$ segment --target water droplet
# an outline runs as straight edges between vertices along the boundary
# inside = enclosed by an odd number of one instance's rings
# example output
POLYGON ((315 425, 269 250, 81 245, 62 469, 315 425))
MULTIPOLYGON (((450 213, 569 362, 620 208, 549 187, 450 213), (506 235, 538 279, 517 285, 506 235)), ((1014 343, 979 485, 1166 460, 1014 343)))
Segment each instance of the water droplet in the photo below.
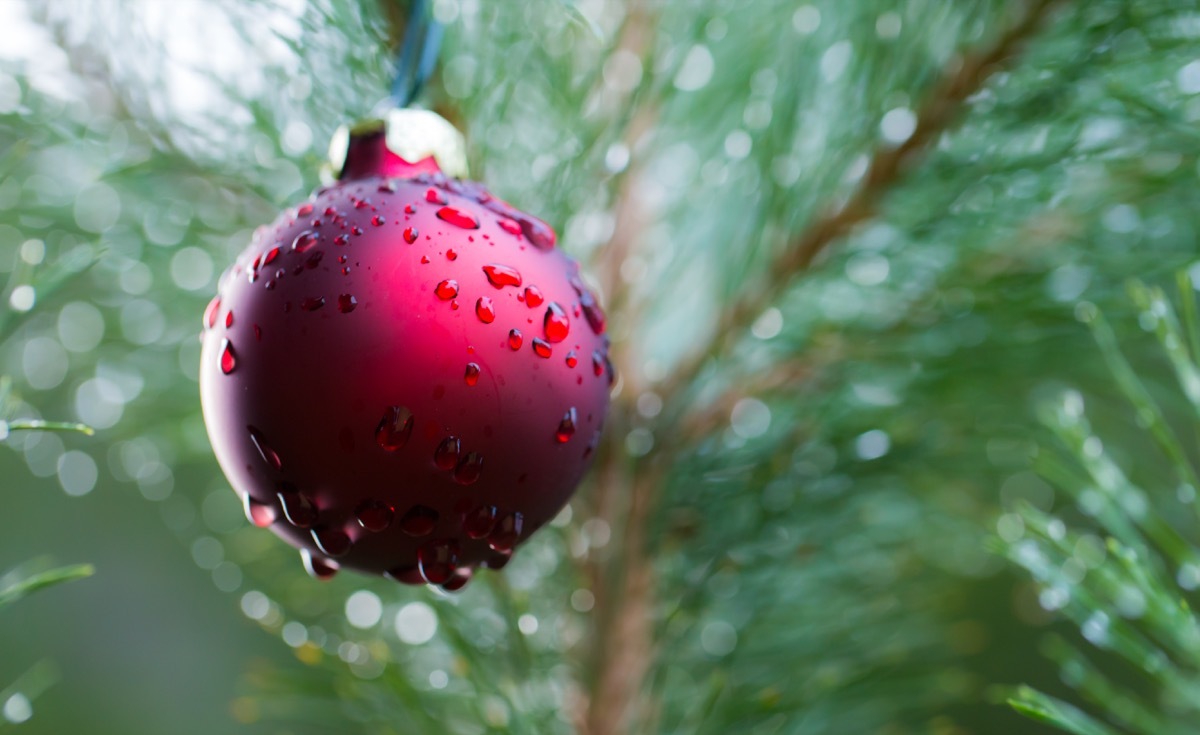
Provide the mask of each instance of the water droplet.
POLYGON ((305 230, 297 235, 293 241, 292 246, 293 251, 299 253, 305 253, 318 243, 318 236, 311 231, 305 230))
POLYGON ((320 550, 328 556, 335 557, 343 556, 350 550, 352 543, 351 539, 344 531, 333 529, 322 528, 312 530, 311 535, 320 550))
POLYGON ((521 227, 518 223, 510 219, 503 217, 498 217, 498 223, 501 228, 502 229, 510 234, 518 237, 522 235, 521 227))
POLYGON ((496 315, 493 303, 491 299, 487 297, 480 297, 477 301, 475 309, 477 316, 482 323, 489 324, 495 320, 496 315))
POLYGON ((277 514, 275 509, 271 504, 258 501, 246 494, 242 496, 243 506, 244 511, 247 518, 255 527, 264 528, 269 526, 277 519, 277 514))
POLYGON ((471 214, 462 210, 453 207, 445 206, 439 209, 436 214, 438 218, 448 223, 464 229, 478 229, 480 224, 477 218, 471 214))
POLYGON ((381 448, 389 452, 396 452, 405 446, 412 434, 414 422, 414 415, 404 406, 390 406, 385 412, 376 430, 376 441, 381 448))
POLYGON ((480 368, 478 364, 472 362, 467 364, 465 371, 464 378, 466 385, 473 386, 477 384, 480 372, 480 368))
POLYGON ((544 303, 544 297, 540 290, 535 286, 530 286, 526 288, 524 293, 525 297, 526 305, 531 308, 535 308, 544 303))
POLYGON ((556 236, 553 230, 545 222, 525 214, 520 221, 522 231, 526 238, 537 247, 543 249, 552 249, 556 242, 556 236))
POLYGON ((277 495, 285 517, 292 525, 298 528, 309 528, 316 522, 318 515, 316 506, 305 496, 296 491, 290 484, 283 483, 277 495))
POLYGON ((514 351, 519 350, 523 343, 523 338, 521 332, 515 328, 509 331, 508 340, 508 345, 514 351))
POLYGON ((548 358, 552 356, 552 348, 548 343, 538 338, 534 338, 532 341, 532 346, 534 351, 539 357, 548 358))
POLYGON ((574 368, 578 365, 578 360, 575 351, 570 351, 567 355, 565 361, 568 368, 574 368))
POLYGON ((428 264, 430 261, 428 257, 423 255, 420 260, 421 265, 422 264, 428 264))
POLYGON ((258 324, 253 324, 253 331, 255 335, 257 341, 261 341, 262 337, 262 330, 258 324))
POLYGON ((222 350, 220 358, 220 367, 223 373, 227 375, 232 373, 235 370, 237 363, 236 355, 231 342, 227 339, 222 339, 222 350))
POLYGON ((416 564, 396 567, 385 572, 385 576, 403 584, 414 585, 419 585, 425 583, 416 564))
POLYGON ((353 311, 356 307, 358 302, 354 296, 350 294, 342 294, 338 296, 337 301, 339 311, 343 313, 348 313, 353 311))
POLYGON ((448 249, 446 252, 446 256, 448 260, 453 261, 457 260, 457 253, 452 249, 448 249))
POLYGON ((497 288, 502 288, 505 286, 520 286, 522 282, 520 273, 515 269, 508 266, 496 264, 483 265, 483 269, 490 283, 497 288))
POLYGON ((558 443, 565 443, 570 440, 574 434, 576 429, 577 413, 575 408, 571 407, 566 413, 562 419, 557 429, 555 437, 558 443))
POLYGON ((348 236, 344 234, 338 234, 334 239, 334 244, 337 246, 344 246, 348 244, 349 240, 348 236))
POLYGON ((302 561, 305 569, 309 575, 316 579, 324 581, 328 580, 335 576, 338 570, 338 566, 334 562, 316 557, 307 549, 302 549, 301 552, 302 561))
POLYGON ((547 341, 555 343, 565 340, 569 332, 569 317, 558 303, 552 301, 546 310, 544 318, 544 328, 547 341))
POLYGON ((453 470, 457 464, 461 447, 460 440, 456 437, 451 436, 444 439, 437 447, 434 454, 434 459, 435 465, 444 470, 453 470))
POLYGON ((496 522, 497 508, 493 506, 481 506, 465 514, 462 525, 463 531, 469 538, 476 539, 483 538, 490 534, 496 522))
POLYGON ((470 452, 460 461, 454 472, 453 479, 458 483, 462 485, 470 485, 475 483, 479 479, 483 462, 483 456, 476 452, 470 452))
POLYGON ((428 202, 438 204, 446 204, 446 200, 443 194, 437 188, 430 187, 425 193, 425 200, 428 202))
POLYGON ((323 307, 326 303, 324 297, 306 297, 301 301, 300 305, 303 310, 310 312, 315 311, 323 307))
POLYGON ((310 203, 306 203, 299 206, 296 213, 298 217, 303 217, 311 215, 314 210, 314 206, 310 203))
POLYGON ((354 202, 354 207, 357 209, 364 209, 372 207, 369 199, 356 199, 354 202))
POLYGON ((458 292, 458 285, 456 281, 452 279, 448 279, 440 282, 435 288, 435 293, 438 298, 444 301, 449 300, 457 296, 458 292))
POLYGON ((280 252, 280 247, 272 247, 266 254, 261 265, 267 266, 276 260, 280 252))
POLYGON ((601 355, 599 351, 594 351, 592 355, 592 359, 594 375, 598 377, 603 375, 605 365, 603 356, 601 355))
POLYGON ((392 522, 394 515, 394 507, 378 501, 368 500, 359 505, 355 511, 355 516, 360 526, 370 532, 378 533, 387 529, 392 522))
POLYGON ((419 235, 419 231, 414 227, 407 227, 402 234, 406 243, 413 244, 417 239, 419 235))
POLYGON ((221 305, 220 296, 213 298, 206 307, 204 315, 204 324, 209 328, 215 327, 217 315, 221 305))
POLYGON ((393 193, 396 191, 395 186, 390 180, 385 180, 377 186, 377 191, 381 193, 393 193))
POLYGON ((519 540, 523 529, 523 515, 518 512, 511 512, 501 517, 488 537, 488 546, 497 552, 511 552, 519 540))
POLYGON ((606 318, 603 311, 589 294, 582 301, 582 306, 585 317, 590 327, 596 335, 603 335, 606 329, 606 318))
POLYGON ((251 440, 263 460, 275 470, 281 470, 282 465, 280 457, 275 451, 268 446, 263 435, 259 430, 252 426, 247 426, 251 440))
POLYGON ((421 537, 429 535, 435 530, 438 519, 438 513, 434 510, 425 506, 417 505, 410 509, 400 520, 400 528, 406 534, 415 537, 421 537))
POLYGON ((359 236, 363 234, 363 230, 356 225, 351 227, 351 235, 359 236))
POLYGON ((378 214, 371 217, 371 224, 377 227, 383 226, 386 222, 385 218, 378 214))
POLYGON ((512 556, 511 552, 498 552, 483 561, 482 565, 487 568, 493 570, 502 570, 508 563, 512 556))
POLYGON ((473 570, 469 567, 459 567, 452 575, 449 580, 441 585, 441 589, 446 592, 456 592, 464 588, 471 580, 473 576, 473 570))
POLYGON ((457 566, 459 550, 457 542, 449 540, 441 540, 428 543, 418 549, 418 568, 422 578, 429 584, 441 584, 449 580, 457 566))

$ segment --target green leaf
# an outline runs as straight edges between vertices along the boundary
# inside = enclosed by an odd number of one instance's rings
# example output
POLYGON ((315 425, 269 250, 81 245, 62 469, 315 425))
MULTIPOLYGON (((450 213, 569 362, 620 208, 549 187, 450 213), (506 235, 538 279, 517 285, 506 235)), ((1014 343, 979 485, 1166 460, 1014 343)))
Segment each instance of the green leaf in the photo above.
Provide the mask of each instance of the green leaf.
POLYGON ((15 583, 0 590, 0 609, 41 589, 67 582, 88 577, 94 573, 94 567, 90 564, 80 564, 56 568, 19 579, 15 583))
POLYGON ((1116 731, 1102 724, 1080 710, 1062 701, 1025 686, 1020 686, 1014 696, 1006 701, 1016 711, 1032 719, 1048 724, 1075 735, 1117 735, 1116 731))
POLYGON ((0 434, 5 433, 1 430, 6 428, 10 431, 27 430, 69 432, 78 432, 90 436, 94 435, 94 429, 86 424, 73 422, 49 421, 30 419, 7 421, 0 421, 0 434))

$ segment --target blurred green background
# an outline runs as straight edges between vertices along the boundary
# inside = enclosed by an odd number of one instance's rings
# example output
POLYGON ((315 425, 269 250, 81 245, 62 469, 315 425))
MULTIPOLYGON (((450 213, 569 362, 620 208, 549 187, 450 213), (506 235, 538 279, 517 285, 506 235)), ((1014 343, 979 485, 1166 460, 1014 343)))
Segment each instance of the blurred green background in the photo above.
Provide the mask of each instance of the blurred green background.
MULTIPOLYGON (((430 10, 447 28, 440 66, 423 99, 467 134, 475 179, 551 223, 605 300, 620 374, 602 462, 565 513, 524 547, 509 567, 453 597, 349 575, 321 585, 305 576, 292 549, 249 524, 211 457, 197 399, 200 317, 220 274, 258 226, 317 187, 324 147, 337 125, 365 117, 385 101, 411 2, 0 0, 0 372, 14 381, 0 417, 84 421, 96 434, 11 430, 0 446, 0 576, 0 586, 55 563, 94 563, 96 574, 0 609, 0 730, 28 733, 587 732, 604 662, 603 637, 623 601, 597 588, 646 567, 654 578, 643 685, 621 733, 1049 733, 1001 704, 1019 682, 1068 699, 1080 683, 1043 654, 1046 631, 1086 648, 1075 627, 1111 601, 1060 618, 1049 572, 1032 581, 1012 547, 1045 511, 1106 537, 1113 529, 1057 491, 1041 459, 1092 456, 1039 423, 1039 409, 1077 388, 1116 463, 1147 488, 1140 506, 1119 511, 1197 537, 1177 470, 1194 456, 1194 418, 1125 281, 1170 284, 1196 262, 1200 13, 1191 1, 1056 2, 539 0, 531 3, 436 0, 430 10), (1125 402, 1085 323, 1098 307, 1185 447, 1169 464, 1154 452, 1144 417, 1125 402), (641 482, 654 499, 642 536, 630 534, 623 513, 641 482), (847 210, 846 226, 820 240, 811 260, 789 256, 847 210), (623 478, 613 503, 596 478, 623 478)), ((1101 644, 1091 655, 1119 691, 1154 702, 1166 685, 1101 644)), ((1165 724, 1117 718, 1116 732, 1150 732, 1165 724)), ((1164 572, 1168 603, 1193 590, 1164 572)), ((1189 688, 1197 670, 1173 655, 1189 688)))

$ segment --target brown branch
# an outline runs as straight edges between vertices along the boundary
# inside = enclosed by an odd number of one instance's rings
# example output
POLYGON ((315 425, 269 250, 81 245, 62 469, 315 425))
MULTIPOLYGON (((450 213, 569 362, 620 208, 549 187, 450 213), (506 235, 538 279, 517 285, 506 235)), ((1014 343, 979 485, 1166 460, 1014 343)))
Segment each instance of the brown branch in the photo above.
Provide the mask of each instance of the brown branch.
POLYGON ((941 79, 934 84, 918 114, 914 133, 899 146, 881 146, 876 150, 858 187, 845 204, 817 218, 777 256, 766 270, 766 283, 759 287, 744 289, 742 297, 723 313, 705 347, 684 360, 664 386, 663 393, 676 399, 693 384, 709 359, 725 355, 754 319, 786 289, 795 274, 806 270, 833 243, 876 215, 885 196, 904 176, 906 172, 952 123, 971 95, 978 91, 991 76, 1013 61, 1020 48, 1037 30, 1060 0, 1033 0, 1022 18, 989 47, 970 54, 946 70, 941 79))

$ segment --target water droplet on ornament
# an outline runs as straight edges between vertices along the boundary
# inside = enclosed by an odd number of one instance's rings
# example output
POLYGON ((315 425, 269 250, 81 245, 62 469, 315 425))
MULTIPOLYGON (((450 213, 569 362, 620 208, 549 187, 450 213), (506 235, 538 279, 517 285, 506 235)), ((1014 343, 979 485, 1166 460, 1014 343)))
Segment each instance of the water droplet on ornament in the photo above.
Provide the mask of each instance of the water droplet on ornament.
POLYGON ((262 337, 262 330, 258 324, 253 324, 253 331, 255 335, 257 341, 261 341, 262 337))
POLYGON ((348 244, 349 240, 348 236, 344 234, 338 234, 334 239, 334 244, 338 246, 344 246, 348 244))
POLYGON ((463 531, 469 538, 476 539, 484 538, 491 533, 496 521, 497 510, 496 506, 481 506, 465 514, 462 525, 463 531))
POLYGON ((456 281, 452 279, 440 281, 435 288, 435 293, 440 300, 449 300, 457 296, 458 292, 458 285, 456 281))
POLYGON ((385 572, 385 576, 398 582, 410 585, 420 585, 425 583, 416 564, 396 567, 385 572))
POLYGON ((315 251, 307 259, 305 263, 305 268, 309 270, 315 269, 320 263, 324 255, 324 251, 315 251))
POLYGON ((492 570, 502 570, 508 563, 512 556, 511 552, 499 552, 486 559, 482 562, 482 566, 492 570))
POLYGON ((204 315, 204 324, 209 328, 215 327, 217 315, 221 305, 220 297, 214 297, 206 307, 204 315))
POLYGON ((575 351, 570 351, 567 355, 565 361, 568 368, 574 368, 578 365, 578 360, 575 351))
POLYGON ((552 348, 548 343, 538 338, 534 338, 532 341, 532 346, 534 351, 539 357, 548 358, 552 356, 552 348))
POLYGON ((531 308, 535 308, 544 303, 544 297, 540 290, 535 286, 530 286, 526 288, 524 293, 526 305, 531 308))
POLYGON ((374 215, 370 220, 372 225, 378 227, 383 226, 386 222, 385 218, 379 215, 374 215))
POLYGON ((292 246, 293 251, 299 253, 304 253, 310 250, 318 241, 318 236, 312 232, 307 230, 298 234, 293 241, 292 246))
POLYGON ((350 294, 342 294, 338 296, 337 301, 339 311, 343 313, 348 313, 353 311, 356 307, 358 302, 354 296, 350 294))
POLYGON ((353 206, 357 209, 365 209, 371 207, 371 202, 367 199, 356 199, 353 206))
POLYGON ((425 506, 417 505, 410 509, 400 520, 400 529, 409 536, 422 537, 431 534, 436 527, 438 519, 438 513, 434 510, 425 506))
POLYGON ((457 253, 452 249, 448 249, 446 252, 446 256, 448 260, 453 261, 457 260, 457 253))
POLYGON ((434 457, 435 465, 444 470, 453 470, 457 464, 461 446, 460 440, 456 437, 451 436, 444 439, 435 450, 434 457))
POLYGON ((427 202, 439 204, 445 204, 446 200, 443 195, 438 189, 431 187, 425 193, 425 199, 427 202))
POLYGON ((566 413, 560 422, 556 432, 555 438, 558 443, 565 443, 571 439, 575 432, 576 428, 577 414, 576 410, 573 406, 566 413))
POLYGON ((473 570, 468 567, 462 567, 455 570, 448 581, 441 585, 441 589, 446 592, 456 592, 464 588, 471 580, 473 576, 473 570))
POLYGON ((414 205, 410 203, 405 205, 404 209, 404 213, 408 215, 415 214, 416 210, 414 205))
POLYGON ((472 485, 480 478, 483 461, 483 456, 476 452, 470 452, 460 461, 453 474, 453 479, 458 483, 462 485, 472 485))
POLYGON ((376 430, 375 437, 379 446, 387 452, 396 452, 405 446, 412 434, 414 422, 414 415, 404 406, 392 406, 386 410, 376 430))
POLYGON ((370 532, 377 533, 384 531, 391 525, 394 515, 394 507, 378 501, 368 500, 360 504, 355 511, 355 517, 361 527, 370 532))
POLYGON ((418 549, 418 568, 422 578, 429 584, 441 584, 449 580, 457 567, 459 548, 456 542, 449 540, 441 540, 428 543, 418 549))
POLYGON ((363 234, 363 230, 359 227, 355 225, 351 227, 351 235, 359 236, 363 234))
POLYGON ((599 336, 604 334, 606 327, 606 319, 604 313, 592 296, 588 294, 581 301, 584 314, 589 325, 595 334, 599 336))
POLYGON ((478 364, 472 362, 467 364, 464 376, 464 382, 469 386, 477 385, 480 372, 480 368, 478 364))
POLYGON ((232 345, 228 339, 222 339, 222 351, 220 357, 220 367, 223 373, 227 375, 232 373, 235 369, 237 364, 236 354, 232 345))
POLYGON ((270 264, 276 260, 280 252, 280 247, 274 247, 268 251, 265 256, 262 264, 265 266, 270 264))
POLYGON ((478 219, 471 214, 462 210, 452 207, 444 206, 437 211, 436 216, 440 219, 448 223, 464 229, 477 229, 480 225, 478 219))
POLYGON ((305 203, 298 207, 296 212, 297 216, 302 217, 309 216, 314 210, 314 206, 310 203, 305 203))
POLYGON ((413 244, 419 236, 419 231, 413 227, 407 227, 402 234, 406 243, 413 244))
POLYGON ((276 520, 277 516, 275 508, 270 504, 257 501, 247 494, 242 496, 244 512, 248 520, 257 527, 262 528, 268 527, 276 520))
POLYGON ((428 257, 423 255, 420 260, 421 265, 422 264, 428 264, 430 261, 428 257))
POLYGON ((377 191, 381 193, 394 193, 396 189, 394 184, 390 181, 384 181, 377 186, 377 191))
POLYGON ((511 512, 501 517, 488 537, 488 546, 497 552, 511 552, 519 540, 523 529, 523 515, 518 512, 511 512))
POLYGON ((508 346, 514 351, 519 350, 523 343, 523 338, 521 332, 515 328, 509 331, 508 340, 508 346))
POLYGON ((335 576, 338 570, 338 566, 334 562, 316 557, 307 549, 301 549, 302 562, 307 573, 314 578, 319 580, 326 581, 335 576))
POLYGON ((303 310, 309 312, 315 311, 321 308, 325 305, 325 301, 324 297, 307 297, 301 301, 300 305, 303 310))
POLYGON ((510 234, 518 237, 522 235, 521 227, 518 223, 510 219, 501 216, 498 220, 499 227, 510 234))
POLYGON ((556 236, 553 230, 544 222, 536 218, 527 215, 520 220, 522 232, 529 241, 539 248, 547 250, 552 249, 556 242, 556 236))
POLYGON ((335 557, 343 556, 350 550, 352 543, 350 537, 344 532, 339 529, 312 529, 311 535, 320 550, 328 556, 335 557))
POLYGON ((492 300, 487 297, 480 297, 477 301, 475 309, 477 316, 482 323, 489 324, 495 320, 496 315, 492 300))
POLYGON ((594 375, 598 377, 604 374, 604 358, 598 351, 594 351, 592 355, 592 359, 594 375))
POLYGON ((318 515, 316 507, 307 497, 294 490, 292 486, 284 484, 282 489, 276 494, 278 498, 285 517, 289 523, 298 528, 309 528, 316 522, 318 515))
POLYGON ((252 426, 247 427, 252 442, 263 460, 274 469, 278 471, 282 469, 282 463, 278 454, 268 446, 263 435, 259 430, 252 426))
POLYGON ((515 269, 508 266, 497 264, 484 265, 483 268, 489 282, 496 288, 502 288, 505 286, 520 286, 522 281, 520 273, 515 269))
POLYGON ((546 338, 550 343, 556 343, 565 340, 569 332, 569 318, 560 305, 555 302, 551 302, 546 310, 544 318, 544 327, 546 338))

